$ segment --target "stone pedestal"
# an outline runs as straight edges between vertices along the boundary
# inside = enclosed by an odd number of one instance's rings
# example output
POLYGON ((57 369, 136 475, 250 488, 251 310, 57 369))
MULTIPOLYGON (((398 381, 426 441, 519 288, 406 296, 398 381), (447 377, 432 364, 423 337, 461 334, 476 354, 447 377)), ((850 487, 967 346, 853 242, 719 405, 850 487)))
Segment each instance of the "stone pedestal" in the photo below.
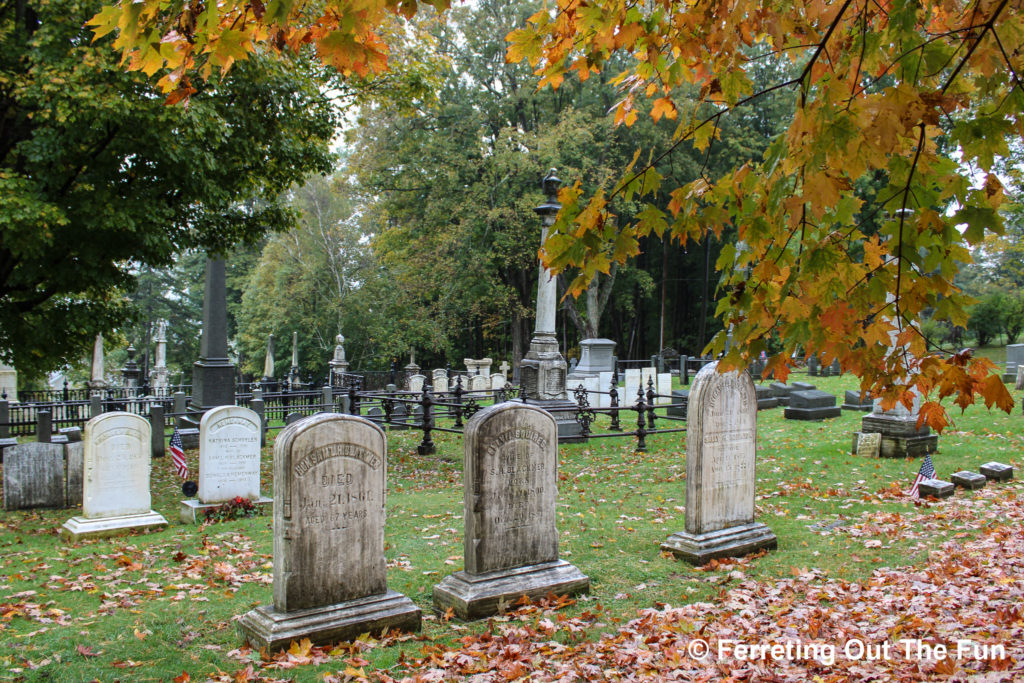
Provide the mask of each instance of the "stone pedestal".
POLYGON ((987 478, 983 475, 979 473, 967 471, 961 471, 954 473, 951 477, 951 481, 954 485, 965 489, 972 490, 984 488, 987 482, 987 478))
POLYGON ((777 538, 770 528, 761 523, 755 522, 701 534, 693 534, 683 531, 672 534, 660 547, 664 550, 668 550, 678 557, 695 565, 702 565, 713 559, 725 557, 739 557, 764 548, 771 550, 777 549, 777 538))
MULTIPOLYGON (((200 524, 204 522, 206 518, 206 511, 218 507, 225 503, 203 503, 196 499, 181 500, 179 512, 179 518, 182 523, 189 524, 200 524)), ((273 499, 262 496, 256 499, 250 499, 250 502, 263 514, 272 511, 273 499)))
POLYGON ((515 605, 523 596, 535 601, 549 594, 560 595, 572 595, 589 591, 589 578, 574 566, 563 560, 474 575, 461 570, 446 577, 434 587, 433 595, 435 610, 442 614, 449 608, 462 620, 473 620, 483 618, 515 609, 515 605))
POLYGON ((854 433, 852 452, 855 452, 860 433, 878 433, 882 435, 880 457, 917 457, 937 451, 938 436, 931 433, 928 427, 917 428, 917 417, 911 414, 905 415, 873 412, 863 418, 861 431, 854 433))
POLYGON ((201 412, 217 406, 235 404, 235 367, 228 358, 227 335, 226 278, 225 264, 223 259, 208 259, 206 265, 206 277, 204 295, 203 320, 200 348, 200 359, 193 365, 192 392, 192 408, 201 412))
POLYGON ((161 515, 153 511, 139 514, 91 519, 79 516, 73 517, 66 521, 60 530, 61 537, 68 541, 73 542, 87 538, 99 538, 126 534, 135 531, 149 531, 162 529, 168 525, 167 520, 161 515))
POLYGON ((314 643, 330 643, 354 640, 364 633, 375 635, 394 629, 409 631, 419 630, 421 621, 421 611, 409 598, 389 589, 386 593, 345 602, 281 613, 270 606, 260 606, 243 615, 237 622, 237 627, 253 647, 273 651, 287 648, 291 642, 308 638, 314 643))

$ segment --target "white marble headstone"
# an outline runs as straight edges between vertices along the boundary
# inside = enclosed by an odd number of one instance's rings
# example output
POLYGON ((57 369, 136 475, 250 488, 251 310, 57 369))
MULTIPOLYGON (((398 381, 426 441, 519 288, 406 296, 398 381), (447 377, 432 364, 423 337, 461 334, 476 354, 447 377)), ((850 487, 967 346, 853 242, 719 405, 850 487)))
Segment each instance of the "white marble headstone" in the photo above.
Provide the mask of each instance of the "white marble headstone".
POLYGON ((260 497, 260 460, 261 422, 258 414, 247 408, 239 406, 220 406, 205 412, 200 423, 199 484, 198 496, 201 503, 221 503, 239 497, 255 500, 260 497))

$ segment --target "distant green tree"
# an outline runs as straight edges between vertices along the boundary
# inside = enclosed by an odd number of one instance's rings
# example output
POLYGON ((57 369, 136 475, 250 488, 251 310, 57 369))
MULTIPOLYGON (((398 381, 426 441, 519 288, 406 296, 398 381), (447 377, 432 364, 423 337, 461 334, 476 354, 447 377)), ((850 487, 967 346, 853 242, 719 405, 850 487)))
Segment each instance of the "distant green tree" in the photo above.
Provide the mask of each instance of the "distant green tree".
POLYGON ((1003 331, 1004 327, 1005 305, 1005 297, 999 293, 991 293, 973 305, 969 310, 969 317, 967 325, 968 330, 975 336, 978 346, 985 346, 1003 331))

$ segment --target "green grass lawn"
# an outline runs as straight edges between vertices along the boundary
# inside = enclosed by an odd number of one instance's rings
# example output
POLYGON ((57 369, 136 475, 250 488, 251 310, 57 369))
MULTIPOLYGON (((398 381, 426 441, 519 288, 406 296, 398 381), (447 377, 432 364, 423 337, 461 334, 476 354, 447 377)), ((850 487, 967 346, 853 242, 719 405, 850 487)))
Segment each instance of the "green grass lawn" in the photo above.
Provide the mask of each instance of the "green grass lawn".
MULTIPOLYGON (((864 459, 850 455, 851 441, 863 413, 846 412, 839 418, 817 423, 786 421, 781 407, 758 414, 757 512, 778 537, 779 550, 710 569, 695 568, 661 552, 658 544, 684 526, 685 433, 649 436, 647 453, 634 452, 635 438, 605 439, 560 447, 558 512, 561 554, 591 578, 591 593, 561 611, 568 616, 588 615, 589 629, 579 637, 592 637, 634 617, 639 608, 721 598, 732 583, 748 578, 770 581, 812 568, 846 581, 864 581, 876 567, 910 565, 921 558, 910 550, 925 536, 935 543, 966 533, 957 519, 942 515, 943 503, 917 503, 897 494, 912 482, 920 461, 864 459)), ((170 680, 187 671, 192 681, 245 668, 244 658, 260 658, 243 650, 233 620, 257 604, 271 602, 272 537, 270 515, 199 527, 179 524, 180 483, 167 458, 153 462, 153 506, 171 525, 158 533, 66 544, 56 531, 75 510, 0 512, 0 636, 6 645, 0 652, 0 680, 55 681, 170 680)), ((361 646, 366 670, 392 667, 400 658, 419 657, 430 643, 451 644, 494 627, 492 622, 460 623, 432 615, 431 589, 444 575, 462 568, 462 444, 460 435, 435 432, 436 455, 418 456, 419 431, 390 434, 386 538, 389 587, 410 597, 426 614, 422 634, 383 646, 361 646)), ((1024 421, 1018 405, 1011 416, 974 407, 964 414, 954 411, 953 424, 940 438, 934 463, 940 478, 994 459, 1013 464, 1019 473, 1024 451, 1024 421)), ((326 662, 280 671, 280 677, 310 682, 349 666, 354 649, 341 647, 326 662)), ((819 388, 838 395, 857 386, 853 377, 812 378, 819 388)), ((271 447, 264 450, 263 492, 271 493, 271 447)), ((1008 494, 1020 495, 1023 487, 1015 482, 1004 486, 1008 494)))

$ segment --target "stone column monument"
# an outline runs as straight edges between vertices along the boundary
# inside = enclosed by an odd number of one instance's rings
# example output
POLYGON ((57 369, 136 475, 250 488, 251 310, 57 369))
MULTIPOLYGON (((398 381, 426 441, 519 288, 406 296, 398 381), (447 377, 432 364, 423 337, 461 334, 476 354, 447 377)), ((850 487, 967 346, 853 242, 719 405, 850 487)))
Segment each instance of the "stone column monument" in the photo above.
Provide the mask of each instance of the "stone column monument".
POLYGON ((167 340, 166 336, 167 320, 159 320, 156 324, 155 353, 155 362, 153 370, 150 373, 150 379, 151 387, 155 393, 169 388, 169 372, 166 366, 166 348, 167 340))
POLYGON ((134 390, 140 386, 139 381, 141 376, 141 372, 135 360, 136 349, 131 343, 127 350, 128 358, 122 369, 122 384, 125 389, 134 390))
POLYGON ((298 361, 298 345, 297 332, 293 332, 292 347, 292 359, 288 379, 289 388, 293 390, 300 389, 301 379, 298 361))
POLYGON ((202 411, 221 405, 233 405, 235 400, 235 367, 228 358, 227 335, 226 286, 226 272, 224 259, 207 257, 203 312, 203 322, 200 349, 200 358, 193 366, 192 410, 202 411))
MULTIPOLYGON (((558 433, 561 440, 581 436, 581 430, 572 413, 559 412, 559 408, 572 409, 577 405, 568 399, 566 385, 567 364, 559 350, 556 332, 557 281, 552 274, 541 262, 539 275, 535 329, 528 352, 520 363, 520 376, 524 402, 552 412, 558 424, 558 433)), ((561 181, 555 174, 555 169, 551 169, 541 183, 547 200, 534 210, 543 220, 541 240, 543 244, 561 206, 557 199, 557 194, 561 181)))
POLYGON ((98 334, 95 339, 91 367, 91 378, 89 382, 89 387, 93 393, 101 392, 106 388, 105 373, 105 366, 102 334, 98 334))
POLYGON ((336 337, 336 344, 332 360, 328 362, 331 369, 331 382, 332 386, 343 386, 343 376, 347 371, 349 364, 346 359, 344 347, 344 337, 340 332, 336 337))
POLYGON ((261 387, 264 391, 276 391, 277 387, 274 366, 275 362, 274 353, 274 335, 270 334, 268 337, 263 376, 260 381, 261 387))

